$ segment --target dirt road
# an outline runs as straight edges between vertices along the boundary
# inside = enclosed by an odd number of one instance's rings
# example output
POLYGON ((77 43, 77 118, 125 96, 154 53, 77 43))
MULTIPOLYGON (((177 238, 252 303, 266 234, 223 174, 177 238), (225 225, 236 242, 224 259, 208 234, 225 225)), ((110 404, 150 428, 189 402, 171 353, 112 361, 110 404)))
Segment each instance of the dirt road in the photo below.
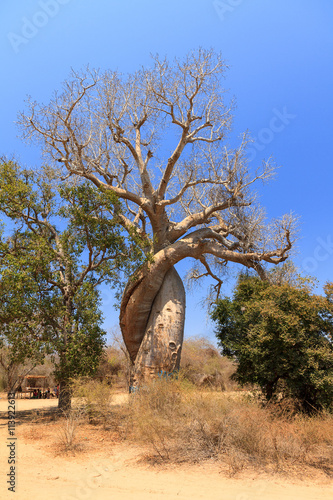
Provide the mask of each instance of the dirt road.
MULTIPOLYGON (((9 443, 14 443, 8 434, 7 419, 7 401, 4 397, 0 402, 0 499, 24 500, 65 500, 69 499, 120 500, 203 500, 331 500, 333 496, 333 484, 328 480, 317 482, 285 479, 278 476, 257 475, 248 473, 236 478, 229 478, 222 474, 216 464, 206 464, 202 466, 183 466, 163 469, 136 462, 141 450, 125 443, 115 443, 111 445, 100 435, 96 434, 95 445, 92 451, 71 455, 57 454, 55 447, 57 439, 54 423, 40 425, 36 421, 33 425, 27 417, 19 416, 15 434, 15 494, 8 490, 7 475, 10 471, 9 457, 11 449, 9 443)), ((17 400, 16 404, 18 412, 57 406, 57 400, 17 400)))

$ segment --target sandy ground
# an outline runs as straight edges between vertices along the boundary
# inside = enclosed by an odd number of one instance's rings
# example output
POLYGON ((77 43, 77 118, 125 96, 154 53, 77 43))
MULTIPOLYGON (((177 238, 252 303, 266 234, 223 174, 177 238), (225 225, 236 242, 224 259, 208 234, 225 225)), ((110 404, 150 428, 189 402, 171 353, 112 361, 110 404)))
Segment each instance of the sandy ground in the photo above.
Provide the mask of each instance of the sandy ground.
MULTIPOLYGON (((16 484, 15 493, 7 490, 8 456, 8 446, 7 409, 8 403, 4 396, 0 400, 0 499, 13 498, 23 500, 55 499, 60 500, 74 499, 153 500, 197 500, 201 499, 224 500, 327 500, 333 499, 333 484, 329 479, 313 480, 287 479, 276 475, 272 476, 246 473, 236 478, 229 478, 223 475, 216 464, 197 466, 176 466, 165 468, 150 466, 139 461, 140 449, 125 443, 110 442, 100 431, 94 435, 90 433, 89 440, 93 435, 93 443, 87 449, 75 454, 57 453, 55 445, 57 441, 54 424, 43 424, 39 425, 38 421, 31 422, 33 416, 22 413, 17 416, 17 422, 15 447, 16 459, 16 484)), ((40 414, 42 409, 57 405, 57 400, 16 400, 16 411, 22 412, 34 409, 40 414)), ((127 396, 119 395, 118 403, 127 396)))

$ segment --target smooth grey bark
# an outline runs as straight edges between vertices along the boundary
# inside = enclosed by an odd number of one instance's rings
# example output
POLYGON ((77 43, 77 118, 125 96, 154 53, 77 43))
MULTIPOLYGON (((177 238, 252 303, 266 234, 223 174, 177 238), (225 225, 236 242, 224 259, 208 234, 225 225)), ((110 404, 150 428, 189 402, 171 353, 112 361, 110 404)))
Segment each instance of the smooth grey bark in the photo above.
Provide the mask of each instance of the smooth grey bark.
POLYGON ((131 386, 139 384, 140 380, 150 378, 162 371, 170 373, 179 367, 183 335, 185 312, 185 290, 181 279, 173 266, 178 262, 186 257, 199 258, 208 252, 216 255, 223 259, 241 263, 245 265, 251 265, 252 254, 239 254, 216 246, 205 237, 210 233, 208 229, 201 229, 195 231, 174 243, 167 246, 156 252, 153 261, 142 268, 129 282, 123 294, 120 315, 120 324, 124 341, 130 356, 132 367, 131 386))
POLYGON ((185 290, 181 279, 176 270, 172 267, 165 275, 161 286, 152 304, 150 313, 144 336, 137 354, 134 361, 132 381, 131 385, 137 386, 141 380, 145 380, 156 377, 156 375, 164 373, 170 374, 175 370, 179 369, 181 352, 183 342, 185 315, 185 290))

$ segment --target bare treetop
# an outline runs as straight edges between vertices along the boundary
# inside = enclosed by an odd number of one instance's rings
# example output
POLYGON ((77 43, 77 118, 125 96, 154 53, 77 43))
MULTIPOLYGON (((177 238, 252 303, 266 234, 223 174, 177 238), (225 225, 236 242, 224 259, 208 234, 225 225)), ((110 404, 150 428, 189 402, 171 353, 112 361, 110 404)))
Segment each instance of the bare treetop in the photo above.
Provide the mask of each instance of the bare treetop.
POLYGON ((259 180, 265 181, 273 175, 271 161, 264 162, 252 175, 248 167, 246 152, 249 139, 245 133, 236 149, 228 148, 225 139, 231 125, 232 104, 226 102, 222 82, 226 68, 224 61, 212 51, 199 50, 171 63, 154 56, 152 65, 126 77, 110 70, 104 73, 89 70, 79 73, 73 71, 71 77, 64 85, 62 93, 56 93, 47 106, 29 101, 29 112, 22 114, 20 120, 25 138, 41 141, 46 158, 57 168, 62 165, 62 177, 77 175, 90 180, 98 187, 114 191, 127 205, 127 213, 121 216, 124 227, 129 230, 135 230, 148 239, 156 261, 158 252, 164 251, 163 256, 171 265, 188 256, 199 259, 205 272, 217 278, 210 266, 207 257, 212 256, 220 262, 234 261, 256 269, 263 274, 260 262, 278 263, 286 259, 293 243, 295 219, 290 215, 269 225, 265 220, 263 211, 257 206, 252 185, 259 180))

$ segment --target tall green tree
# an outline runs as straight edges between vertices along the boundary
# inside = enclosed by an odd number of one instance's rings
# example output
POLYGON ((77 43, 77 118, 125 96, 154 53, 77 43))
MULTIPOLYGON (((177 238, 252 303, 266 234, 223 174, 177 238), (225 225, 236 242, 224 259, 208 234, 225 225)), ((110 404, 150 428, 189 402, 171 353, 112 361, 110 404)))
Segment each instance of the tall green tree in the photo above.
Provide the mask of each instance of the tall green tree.
POLYGON ((121 210, 117 197, 111 193, 105 193, 87 184, 57 188, 50 173, 45 170, 44 175, 37 177, 33 172, 22 170, 13 162, 6 161, 0 167, 0 209, 6 217, 12 220, 16 225, 11 238, 2 241, 0 318, 2 323, 2 332, 14 347, 14 353, 18 354, 23 346, 33 345, 32 350, 53 353, 56 366, 56 374, 60 384, 59 408, 68 408, 70 404, 69 380, 74 376, 91 373, 96 369, 104 344, 98 285, 106 281, 112 288, 120 284, 122 277, 131 274, 133 265, 138 266, 142 255, 134 236, 125 239, 117 222, 121 210))
MULTIPOLYGON (((38 364, 43 363, 44 357, 48 351, 46 339, 47 335, 47 328, 41 317, 47 309, 43 299, 43 294, 39 292, 39 285, 35 280, 32 267, 36 260, 34 254, 24 257, 22 252, 18 253, 18 248, 22 249, 23 241, 21 235, 13 233, 11 238, 4 239, 2 233, 0 240, 0 331, 1 365, 6 374, 7 382, 9 391, 14 391, 20 382, 20 375, 25 374, 25 366, 29 366, 28 371, 38 364)), ((24 247, 26 252, 28 240, 25 236, 24 247)))
POLYGON ((235 377, 240 384, 252 383, 259 385, 268 400, 272 399, 279 392, 297 399, 306 411, 323 408, 332 408, 333 396, 333 353, 332 284, 326 284, 326 297, 312 294, 307 285, 299 282, 298 287, 288 284, 273 284, 268 281, 262 281, 256 277, 240 276, 232 298, 219 299, 211 317, 216 323, 216 334, 224 355, 236 359, 238 363, 235 377))

